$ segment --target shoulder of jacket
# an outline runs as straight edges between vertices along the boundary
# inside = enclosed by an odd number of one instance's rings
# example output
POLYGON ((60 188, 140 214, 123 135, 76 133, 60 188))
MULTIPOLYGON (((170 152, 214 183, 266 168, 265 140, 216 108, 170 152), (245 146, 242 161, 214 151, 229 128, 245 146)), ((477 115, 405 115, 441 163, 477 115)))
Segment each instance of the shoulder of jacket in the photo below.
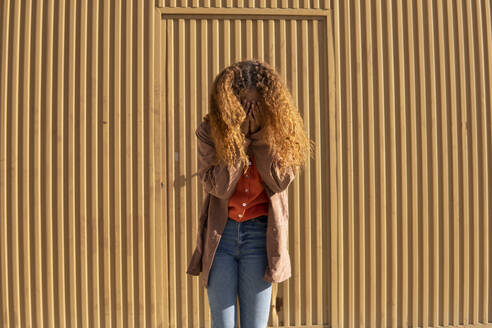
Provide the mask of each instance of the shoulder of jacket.
POLYGON ((213 144, 212 135, 211 137, 209 120, 203 119, 198 126, 195 131, 196 136, 201 140, 206 143, 213 144))
POLYGON ((208 117, 206 116, 204 116, 201 120, 196 129, 196 132, 200 131, 204 131, 209 132, 210 127, 210 123, 208 117))

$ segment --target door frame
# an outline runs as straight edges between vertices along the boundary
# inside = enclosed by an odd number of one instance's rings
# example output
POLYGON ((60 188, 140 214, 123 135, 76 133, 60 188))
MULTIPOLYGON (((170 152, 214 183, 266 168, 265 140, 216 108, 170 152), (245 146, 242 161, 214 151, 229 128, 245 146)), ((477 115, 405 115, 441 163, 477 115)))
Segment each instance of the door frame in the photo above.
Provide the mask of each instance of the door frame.
MULTIPOLYGON (((339 60, 336 55, 339 49, 338 44, 339 39, 336 35, 333 8, 324 9, 250 8, 202 8, 164 7, 162 0, 157 3, 155 11, 155 57, 156 61, 155 88, 156 109, 159 110, 166 107, 166 81, 160 79, 166 72, 166 65, 161 65, 167 61, 166 32, 161 26, 163 16, 174 16, 178 17, 182 15, 188 18, 192 15, 203 16, 249 16, 266 18, 290 17, 297 17, 301 18, 312 16, 320 17, 324 21, 326 28, 326 34, 327 56, 326 60, 327 70, 329 131, 329 148, 337 151, 335 156, 329 156, 330 196, 330 251, 331 284, 330 299, 331 327, 339 327, 339 318, 343 313, 343 309, 338 305, 343 304, 343 289, 338 287, 344 278, 340 276, 343 269, 340 265, 339 254, 342 249, 342 226, 338 224, 341 203, 340 190, 342 176, 340 172, 341 134, 341 116, 339 112, 340 106, 338 72, 337 64, 339 60)), ((168 273, 167 268, 163 268, 164 280, 163 288, 167 289, 168 273)), ((162 203, 166 206, 167 192, 164 187, 162 203)), ((169 320, 169 313, 164 305, 164 320, 169 320)), ((166 121, 167 117, 165 113, 161 113, 162 121, 166 121)), ((162 147, 164 155, 166 147, 164 142, 162 147)), ((166 231, 166 223, 162 228, 166 231)), ((164 165, 163 174, 166 172, 164 165)), ((166 213, 165 207, 162 213, 166 213)))

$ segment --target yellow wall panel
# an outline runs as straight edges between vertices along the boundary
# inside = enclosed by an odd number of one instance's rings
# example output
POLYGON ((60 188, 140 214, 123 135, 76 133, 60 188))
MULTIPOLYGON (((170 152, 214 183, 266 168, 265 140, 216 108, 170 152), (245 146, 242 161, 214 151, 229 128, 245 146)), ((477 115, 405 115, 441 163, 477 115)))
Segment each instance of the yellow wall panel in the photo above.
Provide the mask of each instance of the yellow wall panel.
POLYGON ((337 100, 339 115, 338 171, 339 177, 339 271, 339 327, 367 326, 372 327, 475 326, 492 323, 491 229, 491 111, 492 50, 490 1, 441 0, 425 1, 357 1, 334 0, 333 5, 337 54, 337 100))
POLYGON ((156 326, 162 323, 163 291, 161 253, 161 183, 156 166, 161 160, 155 157, 159 152, 155 137, 161 127, 156 120, 154 98, 154 3, 137 1, 2 1, 0 5, 1 39, 0 56, 0 123, 0 327, 41 327, 156 326))

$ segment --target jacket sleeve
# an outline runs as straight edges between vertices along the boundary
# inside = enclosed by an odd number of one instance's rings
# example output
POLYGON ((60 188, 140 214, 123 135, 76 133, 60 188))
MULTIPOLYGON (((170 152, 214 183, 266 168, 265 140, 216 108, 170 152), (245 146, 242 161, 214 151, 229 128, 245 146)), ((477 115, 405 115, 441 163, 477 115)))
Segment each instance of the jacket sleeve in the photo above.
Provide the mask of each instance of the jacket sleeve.
MULTIPOLYGON (((236 160, 229 168, 225 163, 215 164, 216 158, 216 149, 213 141, 210 135, 209 127, 203 123, 196 129, 195 133, 198 141, 198 176, 203 186, 204 191, 222 199, 229 199, 232 195, 243 172, 244 164, 238 156, 236 160)), ((251 142, 250 138, 246 138, 243 146, 246 153, 251 142)))
POLYGON ((267 187, 274 193, 278 193, 286 190, 295 177, 295 173, 293 168, 289 167, 285 174, 280 174, 280 169, 276 164, 270 148, 263 140, 261 133, 262 129, 250 135, 251 141, 251 146, 255 159, 256 166, 261 177, 267 187))

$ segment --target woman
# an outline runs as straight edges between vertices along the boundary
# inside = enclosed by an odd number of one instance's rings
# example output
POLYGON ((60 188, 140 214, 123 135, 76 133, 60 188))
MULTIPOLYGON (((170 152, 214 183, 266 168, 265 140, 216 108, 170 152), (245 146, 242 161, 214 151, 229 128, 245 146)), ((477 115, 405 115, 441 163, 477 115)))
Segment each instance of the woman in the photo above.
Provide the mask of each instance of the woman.
POLYGON ((303 129, 303 121, 296 108, 286 85, 277 72, 267 64, 256 60, 248 60, 238 62, 222 70, 214 80, 210 97, 210 110, 195 132, 198 139, 198 175, 206 193, 199 220, 196 247, 186 272, 192 275, 201 275, 204 286, 207 290, 213 327, 236 327, 237 304, 238 297, 241 328, 266 327, 269 315, 273 282, 282 282, 291 276, 290 258, 287 250, 288 232, 288 202, 286 190, 301 167, 309 157, 313 145, 303 129))

